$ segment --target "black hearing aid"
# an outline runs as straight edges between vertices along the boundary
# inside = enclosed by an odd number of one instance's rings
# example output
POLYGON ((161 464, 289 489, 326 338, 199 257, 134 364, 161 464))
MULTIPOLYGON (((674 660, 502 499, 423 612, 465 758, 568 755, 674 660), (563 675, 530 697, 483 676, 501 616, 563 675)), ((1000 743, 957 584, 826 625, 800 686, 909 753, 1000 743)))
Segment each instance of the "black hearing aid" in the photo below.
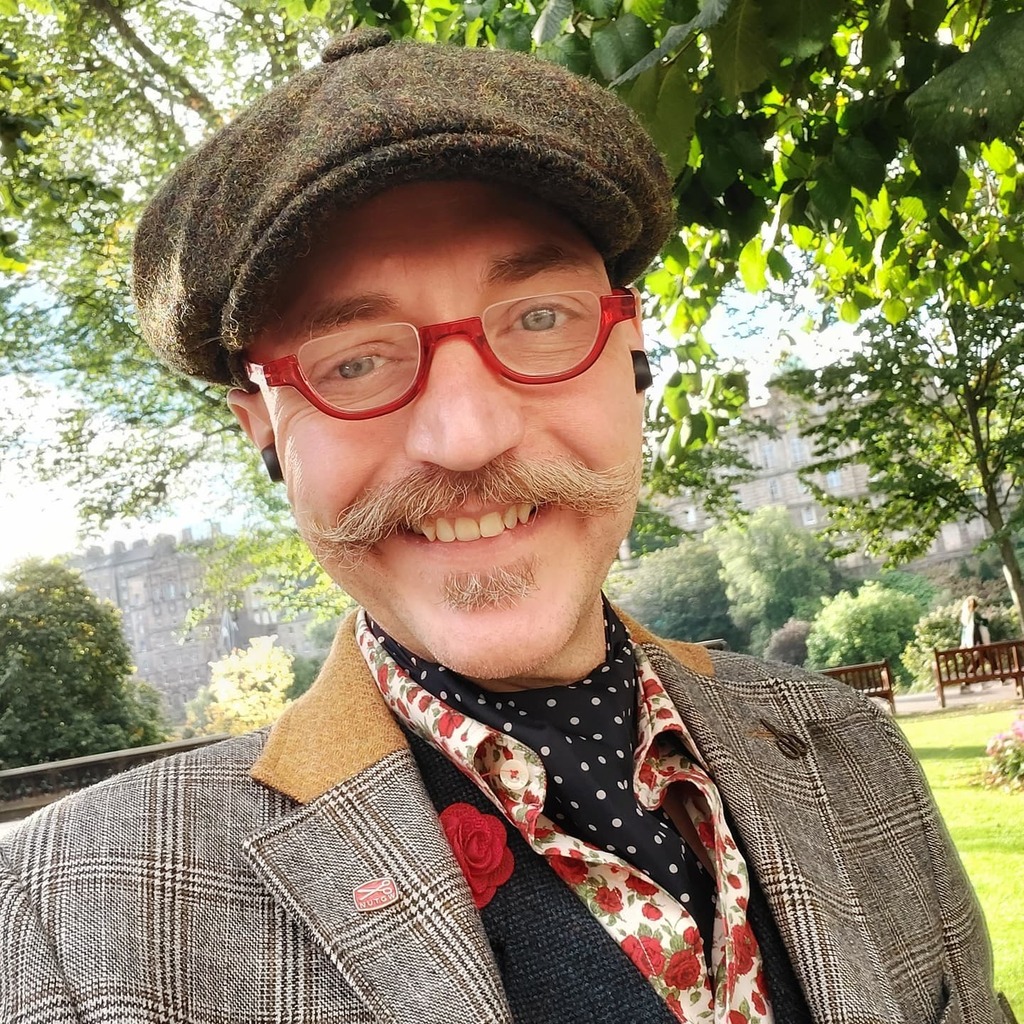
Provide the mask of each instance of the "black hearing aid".
POLYGON ((278 483, 283 481, 283 472, 275 446, 271 444, 262 449, 260 453, 268 475, 272 482, 278 483))
POLYGON ((631 354, 636 390, 638 393, 645 390, 653 384, 653 378, 648 358, 645 352, 641 350, 633 350, 631 354))

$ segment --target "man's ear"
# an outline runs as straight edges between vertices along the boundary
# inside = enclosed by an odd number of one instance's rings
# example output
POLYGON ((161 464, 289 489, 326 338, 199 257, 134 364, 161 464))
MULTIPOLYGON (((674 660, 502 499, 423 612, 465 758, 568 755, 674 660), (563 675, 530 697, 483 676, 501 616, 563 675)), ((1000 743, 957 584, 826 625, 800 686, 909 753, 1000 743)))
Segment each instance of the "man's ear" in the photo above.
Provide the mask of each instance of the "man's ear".
POLYGON ((228 404, 243 430, 259 451, 274 445, 275 438, 271 418, 261 391, 249 392, 239 388, 233 388, 227 395, 228 404))

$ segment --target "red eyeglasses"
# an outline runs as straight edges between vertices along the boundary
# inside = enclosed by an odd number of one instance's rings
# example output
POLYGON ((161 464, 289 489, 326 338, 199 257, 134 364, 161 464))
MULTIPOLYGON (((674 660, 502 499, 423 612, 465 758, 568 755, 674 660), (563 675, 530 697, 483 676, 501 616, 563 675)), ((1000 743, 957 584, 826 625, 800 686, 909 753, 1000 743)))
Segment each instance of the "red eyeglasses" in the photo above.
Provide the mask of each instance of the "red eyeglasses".
POLYGON ((413 400, 425 386, 434 349, 446 339, 459 338, 473 344, 488 367, 499 376, 519 384, 550 384, 568 380, 586 371, 599 358, 615 325, 636 316, 636 296, 623 288, 601 297, 586 291, 553 293, 503 301, 487 307, 480 316, 420 327, 407 323, 358 325, 305 342, 295 353, 263 363, 245 363, 250 380, 271 387, 293 387, 315 407, 329 416, 347 420, 369 419, 395 411, 413 400))

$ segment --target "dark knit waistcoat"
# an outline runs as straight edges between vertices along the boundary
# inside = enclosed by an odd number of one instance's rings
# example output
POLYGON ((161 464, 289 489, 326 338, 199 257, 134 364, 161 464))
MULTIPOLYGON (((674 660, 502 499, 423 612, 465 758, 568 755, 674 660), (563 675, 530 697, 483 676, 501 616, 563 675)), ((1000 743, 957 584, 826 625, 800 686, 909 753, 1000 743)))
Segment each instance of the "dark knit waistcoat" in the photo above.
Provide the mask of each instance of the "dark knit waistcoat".
MULTIPOLYGON (((679 1024, 673 1014, 586 906, 501 816, 480 790, 434 747, 416 735, 406 733, 431 800, 439 813, 454 803, 467 803, 503 821, 515 864, 512 875, 480 913, 502 979, 514 1020, 521 1024, 679 1024)), ((759 943, 777 1024, 813 1024, 779 935, 756 882, 752 877, 748 917, 759 943)))

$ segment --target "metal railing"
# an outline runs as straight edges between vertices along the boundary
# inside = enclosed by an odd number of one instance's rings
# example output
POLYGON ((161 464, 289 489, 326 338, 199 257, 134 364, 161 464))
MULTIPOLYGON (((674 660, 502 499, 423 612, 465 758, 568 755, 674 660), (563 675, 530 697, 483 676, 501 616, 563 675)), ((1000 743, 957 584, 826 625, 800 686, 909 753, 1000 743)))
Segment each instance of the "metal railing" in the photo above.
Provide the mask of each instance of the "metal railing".
POLYGON ((210 745, 229 737, 225 735, 205 736, 39 764, 0 770, 0 822, 18 820, 61 797, 132 768, 170 755, 210 745))

